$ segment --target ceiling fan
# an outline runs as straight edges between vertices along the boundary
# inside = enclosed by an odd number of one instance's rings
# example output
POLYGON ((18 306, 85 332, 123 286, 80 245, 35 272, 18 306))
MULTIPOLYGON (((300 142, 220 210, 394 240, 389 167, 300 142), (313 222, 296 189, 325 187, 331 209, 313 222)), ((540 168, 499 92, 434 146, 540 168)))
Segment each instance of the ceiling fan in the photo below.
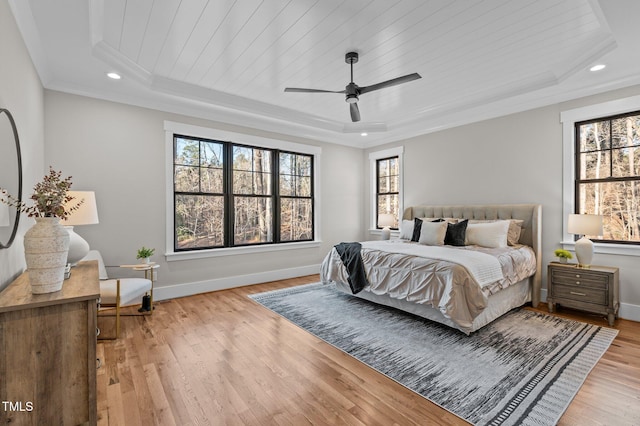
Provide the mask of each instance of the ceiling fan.
POLYGON ((348 52, 345 56, 345 62, 350 64, 351 72, 351 82, 341 91, 336 91, 302 88, 285 88, 284 92, 313 93, 339 93, 346 94, 346 101, 350 106, 350 113, 352 121, 356 122, 360 121, 360 113, 357 103, 359 99, 359 95, 408 82, 422 78, 419 74, 415 73, 396 78, 368 86, 361 87, 354 83, 353 78, 353 64, 358 62, 359 56, 357 52, 348 52))

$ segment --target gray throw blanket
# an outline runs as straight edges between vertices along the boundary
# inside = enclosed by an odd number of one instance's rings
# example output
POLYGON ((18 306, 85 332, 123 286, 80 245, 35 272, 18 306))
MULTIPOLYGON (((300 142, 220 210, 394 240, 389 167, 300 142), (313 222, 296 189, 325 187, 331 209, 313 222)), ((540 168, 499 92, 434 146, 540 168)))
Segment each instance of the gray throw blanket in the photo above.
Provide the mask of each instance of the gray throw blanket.
POLYGON ((348 282, 353 294, 356 294, 369 284, 365 271, 361 255, 361 244, 357 242, 343 242, 334 246, 347 270, 348 274, 348 282))

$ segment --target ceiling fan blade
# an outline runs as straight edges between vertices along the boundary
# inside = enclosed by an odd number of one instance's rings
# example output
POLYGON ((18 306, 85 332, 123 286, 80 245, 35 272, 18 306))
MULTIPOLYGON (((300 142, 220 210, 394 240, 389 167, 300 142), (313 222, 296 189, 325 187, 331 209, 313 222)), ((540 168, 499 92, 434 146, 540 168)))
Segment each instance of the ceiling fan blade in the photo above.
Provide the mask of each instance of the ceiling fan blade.
POLYGON ((350 106, 350 111, 352 122, 356 122, 360 121, 360 114, 359 109, 357 103, 354 102, 349 104, 350 106))
POLYGON ((308 93, 345 93, 345 90, 339 91, 333 91, 317 89, 299 88, 285 88, 284 91, 287 92, 308 93))
POLYGON ((401 84, 422 78, 418 73, 411 74, 389 80, 369 86, 361 87, 359 89, 360 94, 366 93, 401 84))

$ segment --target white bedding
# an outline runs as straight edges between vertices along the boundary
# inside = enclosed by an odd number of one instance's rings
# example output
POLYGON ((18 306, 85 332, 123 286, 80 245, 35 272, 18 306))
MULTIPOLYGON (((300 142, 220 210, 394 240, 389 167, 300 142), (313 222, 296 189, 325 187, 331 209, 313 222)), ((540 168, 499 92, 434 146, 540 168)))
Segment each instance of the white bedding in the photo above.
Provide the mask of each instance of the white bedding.
MULTIPOLYGON (((361 252, 367 276, 371 284, 362 291, 377 295, 384 295, 390 298, 436 308, 446 318, 454 323, 461 330, 467 332, 472 329, 473 320, 480 315, 487 306, 489 296, 536 273, 536 260, 532 248, 524 246, 487 249, 475 246, 453 247, 431 247, 403 241, 363 242, 361 252), (481 266, 479 260, 485 258, 486 264, 481 266)), ((348 274, 334 248, 323 260, 321 271, 321 281, 328 282, 346 283, 348 274)))
POLYGON ((501 280, 504 278, 501 265, 498 259, 490 254, 474 250, 461 250, 452 246, 433 246, 418 244, 406 240, 396 239, 398 240, 378 241, 369 241, 361 243, 364 250, 376 250, 389 253, 395 253, 446 261, 456 263, 466 268, 480 287, 484 287, 488 285, 501 280))

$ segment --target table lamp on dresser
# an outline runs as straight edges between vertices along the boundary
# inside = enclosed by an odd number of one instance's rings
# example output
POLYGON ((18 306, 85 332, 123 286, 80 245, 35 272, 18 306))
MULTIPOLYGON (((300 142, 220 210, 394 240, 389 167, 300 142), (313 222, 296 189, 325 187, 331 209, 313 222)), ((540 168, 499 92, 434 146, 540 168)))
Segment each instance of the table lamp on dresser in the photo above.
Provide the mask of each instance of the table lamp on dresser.
POLYGON ((69 191, 68 194, 74 198, 70 203, 76 203, 83 199, 83 201, 79 208, 71 213, 62 223, 68 231, 70 236, 69 250, 67 260, 67 262, 73 266, 79 261, 87 255, 90 249, 89 243, 74 231, 74 226, 95 224, 99 224, 95 195, 95 191, 69 191))

